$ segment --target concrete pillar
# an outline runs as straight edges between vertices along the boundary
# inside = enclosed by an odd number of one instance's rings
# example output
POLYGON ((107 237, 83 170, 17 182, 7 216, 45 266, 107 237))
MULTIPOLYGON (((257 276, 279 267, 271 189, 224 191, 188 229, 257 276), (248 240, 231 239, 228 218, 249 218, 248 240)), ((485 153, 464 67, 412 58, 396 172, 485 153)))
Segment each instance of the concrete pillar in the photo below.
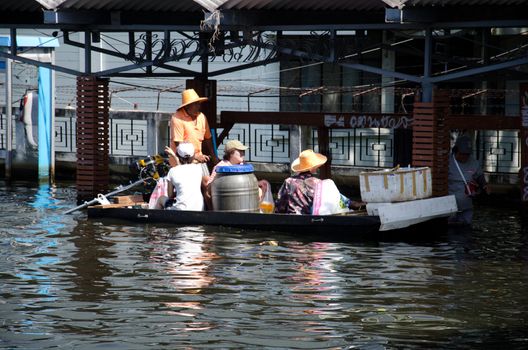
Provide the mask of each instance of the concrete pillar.
POLYGON ((38 177, 40 182, 50 182, 50 169, 52 169, 52 146, 53 140, 52 127, 53 123, 52 102, 53 95, 52 88, 52 71, 47 68, 40 67, 38 70, 38 132, 38 177))

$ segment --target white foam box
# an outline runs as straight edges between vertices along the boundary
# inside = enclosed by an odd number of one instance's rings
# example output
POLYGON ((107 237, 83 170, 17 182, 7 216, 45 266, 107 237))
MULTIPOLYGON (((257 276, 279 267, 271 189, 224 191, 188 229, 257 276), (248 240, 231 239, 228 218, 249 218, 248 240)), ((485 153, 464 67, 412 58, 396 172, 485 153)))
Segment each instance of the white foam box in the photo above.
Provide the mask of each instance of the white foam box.
POLYGON ((431 170, 428 166, 418 168, 405 168, 389 169, 367 172, 361 172, 359 176, 361 199, 365 202, 369 203, 400 202, 428 198, 432 196, 432 187, 431 170))

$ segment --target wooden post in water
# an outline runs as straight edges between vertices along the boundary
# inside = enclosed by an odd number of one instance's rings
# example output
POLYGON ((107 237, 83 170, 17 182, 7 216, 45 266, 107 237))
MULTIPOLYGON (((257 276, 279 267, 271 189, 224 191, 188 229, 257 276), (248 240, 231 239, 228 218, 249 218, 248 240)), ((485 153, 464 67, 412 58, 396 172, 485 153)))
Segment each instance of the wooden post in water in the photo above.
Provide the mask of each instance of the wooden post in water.
POLYGON ((91 76, 83 76, 77 78, 77 138, 76 142, 77 148, 77 170, 76 177, 77 199, 82 200, 93 198, 99 193, 106 193, 109 185, 109 98, 108 79, 103 79, 91 76))
POLYGON ((448 168, 449 164, 448 159, 450 147, 449 138, 449 132, 446 122, 449 106, 449 97, 443 92, 435 91, 432 102, 415 102, 414 106, 413 129, 413 139, 412 162, 413 167, 431 167, 433 188, 432 189, 433 196, 440 196, 447 195, 448 191, 448 168))

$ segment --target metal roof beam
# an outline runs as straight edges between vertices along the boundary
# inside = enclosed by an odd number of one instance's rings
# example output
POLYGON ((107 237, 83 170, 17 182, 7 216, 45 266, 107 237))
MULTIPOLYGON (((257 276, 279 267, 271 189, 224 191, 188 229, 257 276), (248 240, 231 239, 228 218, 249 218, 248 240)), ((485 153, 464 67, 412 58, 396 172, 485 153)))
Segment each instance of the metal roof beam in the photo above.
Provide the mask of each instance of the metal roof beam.
POLYGON ((439 76, 432 77, 428 79, 431 83, 438 83, 476 75, 496 71, 511 68, 522 65, 528 64, 528 56, 520 58, 495 64, 491 64, 486 66, 475 68, 453 73, 446 74, 439 76))
POLYGON ((462 5, 454 7, 441 7, 437 6, 419 7, 389 8, 385 8, 385 23, 414 23, 431 24, 455 22, 460 23, 475 21, 475 20, 488 22, 493 21, 505 24, 510 21, 515 20, 523 20, 525 16, 519 15, 526 10, 526 7, 514 6, 473 6, 462 5))
POLYGON ((353 63, 339 63, 339 65, 345 67, 376 74, 383 76, 414 82, 419 83, 423 82, 421 77, 387 70, 371 66, 363 64, 353 63))
POLYGON ((126 30, 132 28, 139 28, 143 30, 162 30, 166 29, 175 30, 186 30, 189 28, 196 29, 200 29, 201 12, 172 12, 150 11, 114 11, 92 10, 66 10, 48 11, 44 10, 42 19, 39 24, 60 26, 61 27, 66 27, 72 30, 81 30, 98 28, 126 30), (128 27, 126 29, 122 26, 128 27))
MULTIPOLYGON (((154 66, 170 70, 175 71, 185 76, 191 76, 191 77, 200 75, 201 73, 185 69, 180 69, 177 67, 169 66, 164 64, 159 61, 142 61, 144 62, 130 64, 132 65, 123 66, 94 73, 91 75, 103 77, 108 77, 113 76, 119 73, 136 69, 152 67, 154 66)), ((145 76, 151 76, 155 73, 146 71, 145 76)))
POLYGON ((11 54, 6 52, 0 51, 0 57, 5 57, 17 61, 33 65, 40 67, 48 68, 53 70, 73 75, 78 76, 84 75, 84 73, 79 71, 74 70, 60 66, 55 65, 45 62, 43 62, 16 55, 11 54))
POLYGON ((99 24, 105 24, 120 25, 120 12, 108 11, 82 11, 78 10, 74 11, 45 11, 42 12, 44 16, 43 21, 44 24, 61 24, 59 25, 68 24, 82 25, 99 24))
POLYGON ((344 24, 349 24, 352 17, 360 24, 379 22, 383 20, 382 14, 375 12, 341 11, 302 11, 284 10, 280 11, 252 10, 221 10, 218 12, 204 14, 203 23, 212 30, 218 25, 224 30, 234 30, 252 27, 257 27, 264 26, 278 30, 283 26, 299 26, 305 30, 317 26, 324 25, 327 30, 329 26, 344 24))
POLYGON ((128 78, 135 78, 156 77, 190 77, 189 75, 176 73, 156 73, 154 72, 149 74, 145 73, 117 73, 112 75, 113 78, 117 77, 128 78))
MULTIPOLYGON (((528 26, 528 19, 519 19, 517 20, 497 20, 437 22, 428 24, 420 23, 386 23, 379 21, 368 23, 356 23, 352 22, 344 23, 296 24, 294 22, 277 24, 254 24, 250 26, 242 27, 238 25, 222 25, 220 30, 241 30, 245 28, 255 31, 296 31, 311 30, 316 31, 339 30, 424 30, 427 26, 436 29, 494 28, 512 28, 528 26)), ((180 16, 175 15, 176 19, 172 21, 156 21, 156 23, 149 23, 125 22, 122 15, 120 26, 107 23, 86 24, 42 23, 41 14, 28 14, 24 15, 6 12, 0 12, 0 28, 35 29, 58 29, 74 31, 94 30, 110 32, 135 31, 163 31, 167 30, 174 31, 200 31, 200 19, 195 21, 185 20, 179 20, 180 16)))
POLYGON ((272 63, 277 62, 281 59, 279 57, 275 57, 275 58, 259 61, 237 66, 211 72, 209 72, 208 76, 213 77, 211 76, 216 76, 229 73, 251 68, 259 66, 266 65, 272 63))

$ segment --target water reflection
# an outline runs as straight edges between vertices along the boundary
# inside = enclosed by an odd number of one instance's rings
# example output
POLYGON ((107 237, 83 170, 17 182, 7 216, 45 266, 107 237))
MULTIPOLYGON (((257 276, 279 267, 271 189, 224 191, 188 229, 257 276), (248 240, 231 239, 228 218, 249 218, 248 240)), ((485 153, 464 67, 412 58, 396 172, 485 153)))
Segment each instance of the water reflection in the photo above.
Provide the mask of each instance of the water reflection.
POLYGON ((24 267, 20 267, 14 275, 24 280, 33 281, 36 288, 36 293, 39 297, 35 299, 36 304, 43 301, 55 301, 54 293, 51 283, 51 277, 46 271, 61 261, 56 254, 57 246, 57 239, 53 238, 64 226, 60 215, 48 213, 50 209, 55 209, 59 208, 58 201, 55 197, 55 187, 45 184, 41 184, 36 193, 33 200, 27 204, 34 208, 33 215, 33 223, 20 227, 25 232, 25 236, 15 236, 13 240, 14 245, 28 251, 28 256, 32 261, 31 266, 35 265, 35 268, 24 267))
MULTIPOLYGON (((344 258, 334 249, 335 243, 316 242, 308 244, 304 244, 300 242, 288 242, 286 246, 295 253, 295 264, 294 271, 297 271, 289 279, 293 284, 291 288, 292 292, 296 293, 295 297, 304 300, 331 300, 340 299, 339 291, 337 287, 341 281, 334 268, 334 263, 344 258)), ((323 312, 314 310, 310 313, 321 313, 323 312)))
MULTIPOLYGON (((215 282, 215 277, 211 275, 211 266, 213 260, 220 257, 211 250, 214 243, 213 238, 205 233, 202 227, 181 227, 174 233, 169 233, 165 230, 154 230, 151 234, 151 261, 162 271, 166 274, 167 281, 179 300, 165 301, 164 305, 170 308, 170 314, 192 317, 196 315, 197 311, 203 309, 202 298, 196 296, 203 294, 205 289, 215 282)), ((181 331, 210 329, 209 323, 199 323, 193 322, 181 331)))
POLYGON ((527 236, 515 211, 478 208, 473 230, 451 230, 431 240, 425 231, 420 241, 392 239, 367 242, 333 241, 320 242, 318 238, 263 232, 248 232, 218 228, 134 224, 115 221, 89 220, 82 212, 62 217, 63 206, 73 207, 75 196, 62 188, 26 187, 0 188, 0 212, 5 213, 0 230, 0 311, 2 317, 0 348, 121 348, 125 349, 224 348, 337 348, 387 349, 412 348, 499 348, 504 344, 513 349, 527 348, 528 340, 525 324, 528 320, 528 273, 527 236))
POLYGON ((116 299, 117 295, 109 291, 111 285, 108 279, 112 274, 112 270, 109 264, 104 261, 117 257, 110 248, 116 244, 105 238, 105 230, 90 222, 82 219, 74 228, 72 232, 70 241, 74 246, 72 258, 68 263, 69 268, 73 274, 72 282, 74 286, 67 289, 71 293, 71 297, 73 301, 103 302, 109 299, 116 299))

